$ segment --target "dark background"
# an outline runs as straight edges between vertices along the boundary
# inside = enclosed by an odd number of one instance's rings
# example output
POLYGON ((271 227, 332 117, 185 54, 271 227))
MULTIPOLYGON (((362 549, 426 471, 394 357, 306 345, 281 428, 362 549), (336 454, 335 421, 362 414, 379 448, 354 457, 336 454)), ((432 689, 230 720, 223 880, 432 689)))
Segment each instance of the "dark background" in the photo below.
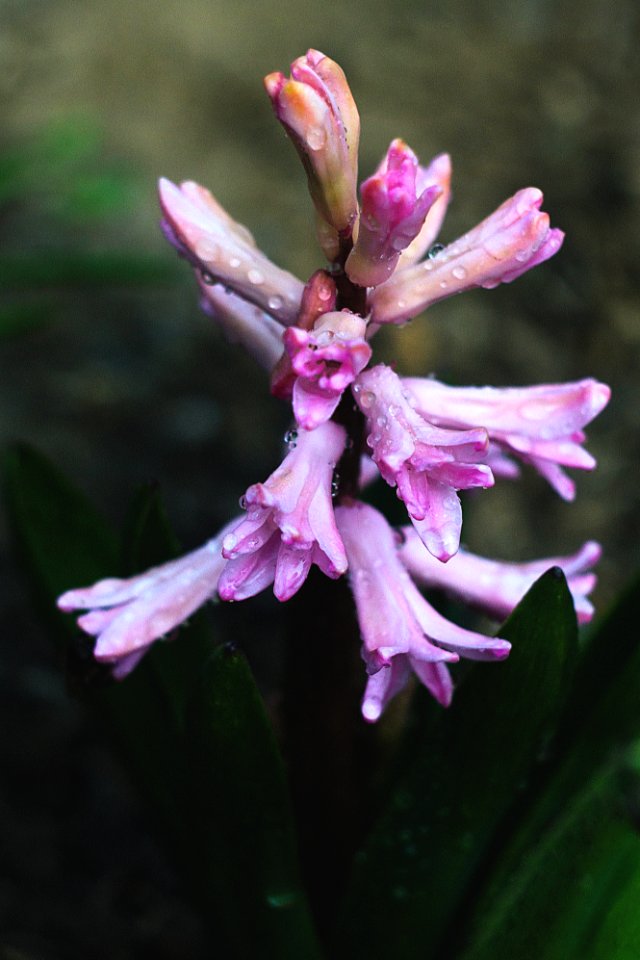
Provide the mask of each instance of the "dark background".
MULTIPOLYGON (((276 261, 305 279, 320 263, 302 172, 262 89, 261 78, 314 46, 341 62, 362 114, 361 173, 368 176, 393 136, 403 136, 424 161, 446 149, 454 160, 453 197, 442 238, 445 243, 468 229, 522 185, 540 186, 553 223, 568 233, 561 254, 512 285, 443 302, 407 328, 381 335, 378 353, 412 375, 434 373, 450 383, 512 385, 596 377, 613 385, 612 405, 590 428, 589 449, 600 459, 597 473, 579 475, 577 502, 566 506, 534 475, 466 501, 464 540, 476 552, 516 559, 573 551, 586 538, 600 539, 605 549, 596 603, 605 608, 638 563, 638 406, 640 130, 637 4, 631 0, 464 2, 256 3, 235 0, 129 3, 124 0, 4 0, 0 8, 0 172, 25 171, 18 188, 0 194, 0 309, 28 318, 0 340, 0 439, 29 441, 46 453, 119 524, 133 488, 148 480, 160 480, 172 522, 186 547, 195 547, 226 521, 247 484, 264 479, 277 463, 288 411, 266 394, 266 379, 197 312, 194 284, 159 236, 154 182, 160 175, 203 182, 276 261), (96 265, 114 255, 139 264, 135 271, 96 272, 96 265), (79 254, 90 256, 94 271, 61 269, 79 254), (36 285, 16 278, 25 262, 41 277, 36 285)), ((148 829, 144 812, 81 706, 67 699, 55 658, 12 563, 5 518, 0 516, 0 601, 2 605, 0 839, 0 952, 4 959, 204 956, 201 928, 148 829)), ((248 650, 257 672, 269 677, 268 637, 248 650)), ((277 624, 277 603, 269 596, 254 602, 268 631, 277 624)))

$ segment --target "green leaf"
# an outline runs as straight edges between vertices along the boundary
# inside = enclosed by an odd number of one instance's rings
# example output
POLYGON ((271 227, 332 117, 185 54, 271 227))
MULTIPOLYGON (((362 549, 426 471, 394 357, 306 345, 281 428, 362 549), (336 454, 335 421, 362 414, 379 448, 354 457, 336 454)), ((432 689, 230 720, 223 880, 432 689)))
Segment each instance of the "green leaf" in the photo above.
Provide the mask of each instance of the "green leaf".
POLYGON ((9 516, 16 541, 39 606, 73 669, 72 680, 76 691, 84 696, 117 739, 137 782, 153 800, 165 818, 172 819, 175 771, 171 760, 180 754, 170 701, 149 664, 142 663, 130 678, 121 685, 108 681, 108 669, 95 664, 89 650, 85 660, 79 661, 77 647, 80 634, 73 617, 59 613, 55 606, 55 598, 66 589, 91 583, 103 577, 116 574, 120 566, 118 540, 100 515, 80 492, 42 455, 25 446, 16 446, 5 458, 5 490, 9 516))
MULTIPOLYGON (((640 649, 634 627, 640 616, 640 583, 634 581, 595 633, 580 663, 559 726, 557 739, 529 808, 518 823, 470 917, 467 939, 476 945, 468 957, 492 956, 499 943, 504 956, 517 955, 514 937, 520 935, 507 924, 509 913, 527 910, 538 923, 546 925, 545 913, 549 884, 540 885, 538 859, 546 857, 548 861, 576 859, 573 876, 565 879, 564 887, 553 888, 556 896, 566 899, 580 890, 581 858, 571 845, 576 829, 573 810, 581 810, 597 784, 606 799, 599 816, 580 822, 578 834, 586 850, 604 841, 599 830, 614 830, 612 813, 622 801, 618 778, 624 745, 640 735, 640 649)), ((607 889, 600 895, 607 896, 610 909, 624 893, 607 889)), ((614 860, 618 857, 617 847, 609 845, 605 857, 614 860)), ((614 956, 615 931, 608 926, 612 939, 609 948, 614 956)), ((599 868, 597 876, 607 876, 604 862, 599 868)), ((628 840, 620 840, 623 850, 628 846, 628 840)), ((599 904, 594 892, 593 911, 599 904)), ((578 951, 575 955, 592 956, 578 951)))
POLYGON ((78 632, 72 620, 58 614, 55 608, 55 598, 66 589, 90 583, 104 576, 112 574, 118 563, 118 541, 102 517, 79 491, 43 456, 25 445, 16 445, 6 454, 4 475, 6 499, 10 521, 20 554, 30 575, 37 601, 59 638, 67 638, 78 632))
MULTIPOLYGON (((84 691, 92 707, 115 739, 133 777, 152 801, 159 822, 215 932, 217 946, 224 957, 319 958, 305 895, 299 881, 291 812, 284 769, 264 708, 246 663, 241 656, 218 647, 215 653, 207 627, 196 616, 174 641, 157 643, 125 681, 84 691)), ((20 446, 7 456, 5 485, 12 524, 33 581, 61 635, 67 642, 78 633, 72 618, 55 612, 54 599, 64 589, 119 572, 118 542, 99 515, 43 456, 20 446)), ((151 488, 140 492, 130 513, 125 554, 129 570, 162 562, 174 555, 178 546, 168 527, 157 491, 151 488)))
POLYGON ((214 909, 238 957, 266 960, 313 960, 321 955, 313 934, 308 906, 299 879, 289 796, 282 761, 260 697, 243 656, 227 647, 217 649, 203 669, 201 686, 189 710, 186 741, 190 790, 187 803, 200 850, 200 886, 205 904, 214 909))
POLYGON ((581 793, 559 811, 553 825, 537 836, 520 861, 492 896, 486 896, 477 911, 476 922, 469 937, 470 947, 461 955, 466 960, 559 960, 576 957, 586 960, 629 960, 640 955, 640 914, 638 910, 640 891, 640 839, 621 815, 614 778, 608 768, 591 779, 581 793))
POLYGON ((340 955, 352 958, 439 958, 445 956, 450 929, 455 929, 468 898, 472 898, 503 833, 513 807, 517 805, 556 722, 577 644, 577 630, 572 601, 561 572, 553 569, 539 579, 499 633, 514 646, 507 662, 477 666, 459 691, 450 710, 433 730, 425 730, 418 758, 403 780, 364 850, 359 854, 346 910, 345 935, 340 955))

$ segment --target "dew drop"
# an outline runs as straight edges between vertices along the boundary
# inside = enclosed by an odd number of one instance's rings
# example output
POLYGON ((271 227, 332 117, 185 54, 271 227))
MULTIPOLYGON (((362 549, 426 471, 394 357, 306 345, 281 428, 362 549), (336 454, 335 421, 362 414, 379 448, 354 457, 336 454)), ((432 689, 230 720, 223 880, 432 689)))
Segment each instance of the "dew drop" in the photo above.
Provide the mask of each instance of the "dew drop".
POLYGON ((452 270, 452 274, 455 279, 461 280, 465 279, 466 275, 466 269, 461 266, 457 266, 452 270))
POLYGON ((255 285, 261 285, 264 281, 264 276, 259 270, 255 269, 250 269, 247 274, 249 282, 255 285))
POLYGON ((330 330, 326 330, 319 333, 316 338, 316 342, 319 347, 323 347, 328 345, 335 337, 335 333, 330 330))
POLYGON ((440 282, 440 286, 442 289, 446 289, 448 285, 448 283, 444 280, 440 282))
POLYGON ((427 254, 428 259, 433 259, 439 255, 445 248, 443 244, 439 243, 436 243, 432 245, 427 254))
POLYGON ((239 505, 241 509, 246 510, 248 505, 247 497, 243 494, 239 499, 239 505))
POLYGON ((204 239, 195 245, 195 253, 198 258, 199 259, 207 263, 214 262, 218 259, 220 252, 218 246, 212 240, 204 239))
POLYGON ((295 448, 297 444, 298 430, 292 429, 286 432, 284 436, 284 442, 290 450, 295 448))
POLYGON ((273 296, 268 298, 268 305, 270 309, 276 311, 282 308, 283 304, 282 298, 278 296, 273 296))
POLYGON ((229 260, 229 265, 232 269, 236 269, 241 266, 241 262, 240 258, 236 257, 231 257, 229 260))
POLYGON ((371 407, 375 401, 376 397, 374 393, 370 391, 364 391, 360 398, 360 404, 365 410, 371 407))
POLYGON ((320 127, 316 127, 310 129, 306 137, 306 142, 309 148, 313 151, 318 151, 325 145, 327 137, 325 130, 320 127))
POLYGON ((328 301, 331 297, 331 288, 327 285, 322 285, 318 290, 317 294, 319 299, 324 302, 328 301))
POLYGON ((214 275, 210 271, 206 270, 201 270, 200 274, 203 282, 207 285, 213 285, 216 283, 216 279, 214 275))

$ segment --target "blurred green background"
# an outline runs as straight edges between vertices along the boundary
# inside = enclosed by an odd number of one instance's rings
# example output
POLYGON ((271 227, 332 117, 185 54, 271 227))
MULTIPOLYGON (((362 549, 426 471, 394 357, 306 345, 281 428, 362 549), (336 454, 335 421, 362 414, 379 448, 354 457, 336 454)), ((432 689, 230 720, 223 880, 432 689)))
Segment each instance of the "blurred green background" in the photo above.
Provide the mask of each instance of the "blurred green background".
MULTIPOLYGON (((344 67, 362 115, 361 172, 368 176, 393 137, 403 136, 424 161, 446 149, 454 164, 453 199, 442 237, 445 243, 465 231, 521 186, 540 186, 553 223, 568 233, 559 256, 509 286, 445 301, 408 328, 381 335, 380 353, 411 375, 434 373, 450 383, 512 385, 596 376, 614 387, 612 405, 591 427, 589 448, 600 460, 595 474, 579 474, 577 503, 565 505, 534 475, 467 500, 464 539, 477 552, 517 559, 571 551, 587 538, 598 538, 606 548, 596 602, 605 607, 638 562, 638 515, 640 308, 638 203, 640 198, 639 13, 634 0, 544 0, 315 3, 184 0, 129 3, 113 0, 0 0, 0 438, 29 440, 46 453, 120 523, 132 488, 148 480, 160 480, 172 521, 186 546, 196 546, 226 520, 247 484, 264 478, 277 463, 288 411, 266 395, 266 380, 198 313, 194 283, 159 235, 156 177, 197 180, 209 187, 273 259, 305 279, 319 264, 302 170, 272 113, 260 80, 314 45, 344 67)), ((0 843, 0 949, 15 957, 108 956, 200 956, 201 934, 160 854, 138 828, 144 816, 81 714, 64 696, 42 629, 29 610, 27 592, 10 562, 6 522, 0 517, 0 595, 5 621, 0 686, 6 711, 0 807, 7 829, 0 843)), ((264 624, 276 623, 277 605, 268 596, 257 601, 264 624)), ((262 643, 249 651, 258 670, 268 671, 269 650, 262 643)))

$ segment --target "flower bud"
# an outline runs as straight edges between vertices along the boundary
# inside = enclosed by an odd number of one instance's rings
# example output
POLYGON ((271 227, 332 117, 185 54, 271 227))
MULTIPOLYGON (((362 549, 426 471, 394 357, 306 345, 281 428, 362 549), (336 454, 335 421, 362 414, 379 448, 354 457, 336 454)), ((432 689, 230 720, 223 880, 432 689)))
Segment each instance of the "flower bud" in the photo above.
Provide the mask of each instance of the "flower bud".
POLYGON ((290 80, 279 72, 268 75, 264 82, 276 114, 298 151, 307 175, 310 192, 317 211, 324 222, 318 232, 320 242, 330 260, 335 258, 340 242, 350 238, 358 213, 356 190, 357 176, 357 154, 359 138, 359 118, 356 106, 342 69, 333 61, 318 51, 312 49, 292 63, 290 80))

